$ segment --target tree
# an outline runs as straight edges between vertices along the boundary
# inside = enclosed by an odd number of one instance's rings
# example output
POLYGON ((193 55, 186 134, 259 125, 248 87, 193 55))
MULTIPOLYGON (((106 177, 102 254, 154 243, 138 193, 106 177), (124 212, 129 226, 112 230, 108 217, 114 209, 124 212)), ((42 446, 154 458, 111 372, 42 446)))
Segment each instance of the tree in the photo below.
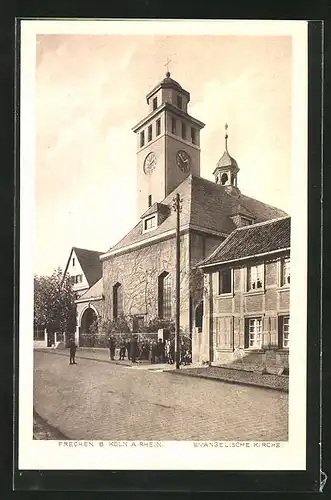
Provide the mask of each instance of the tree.
POLYGON ((68 275, 64 276, 61 267, 54 271, 51 276, 37 275, 34 276, 34 327, 38 329, 42 329, 46 328, 50 331, 54 331, 70 333, 74 332, 76 324, 76 316, 75 295, 68 275))

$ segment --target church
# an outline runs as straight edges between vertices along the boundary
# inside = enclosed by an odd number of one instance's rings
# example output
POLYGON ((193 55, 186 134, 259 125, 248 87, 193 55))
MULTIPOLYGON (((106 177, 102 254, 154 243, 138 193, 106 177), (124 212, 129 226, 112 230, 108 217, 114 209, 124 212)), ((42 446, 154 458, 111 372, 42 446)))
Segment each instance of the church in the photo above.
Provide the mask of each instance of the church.
POLYGON ((207 180, 200 176, 200 134, 205 124, 189 114, 190 93, 171 77, 169 72, 146 96, 146 114, 132 129, 136 135, 137 209, 137 223, 125 236, 100 257, 103 276, 76 300, 77 314, 76 340, 81 346, 92 320, 103 318, 117 319, 122 315, 132 318, 134 328, 142 329, 152 318, 173 319, 175 313, 176 213, 174 209, 174 199, 178 192, 180 198, 180 330, 188 335, 202 329, 204 302, 204 288, 203 269, 197 265, 206 260, 237 229, 288 216, 284 211, 243 194, 240 190, 239 167, 235 159, 230 156, 228 148, 228 126, 225 127, 224 151, 213 170, 214 182, 207 180))

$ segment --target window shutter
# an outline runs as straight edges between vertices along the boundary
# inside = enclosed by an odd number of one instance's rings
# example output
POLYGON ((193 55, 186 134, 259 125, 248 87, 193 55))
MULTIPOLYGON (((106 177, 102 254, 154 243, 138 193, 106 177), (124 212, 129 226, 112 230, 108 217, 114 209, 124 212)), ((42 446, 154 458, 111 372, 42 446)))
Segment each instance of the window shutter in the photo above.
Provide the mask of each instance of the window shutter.
POLYGON ((268 317, 264 317, 263 319, 263 323, 262 342, 262 348, 269 348, 270 346, 270 318, 268 317))
POLYGON ((234 319, 235 318, 231 317, 229 319, 229 346, 232 350, 234 347, 234 319))
POLYGON ((277 331, 277 316, 276 318, 275 316, 270 318, 270 343, 271 347, 277 347, 278 345, 278 341, 277 336, 278 338, 277 331))
POLYGON ((282 348, 283 346, 283 316, 279 316, 278 319, 278 348, 282 348))
POLYGON ((247 330, 245 327, 245 322, 244 318, 239 318, 239 348, 245 348, 248 344, 248 339, 246 339, 246 338, 248 334, 247 330))

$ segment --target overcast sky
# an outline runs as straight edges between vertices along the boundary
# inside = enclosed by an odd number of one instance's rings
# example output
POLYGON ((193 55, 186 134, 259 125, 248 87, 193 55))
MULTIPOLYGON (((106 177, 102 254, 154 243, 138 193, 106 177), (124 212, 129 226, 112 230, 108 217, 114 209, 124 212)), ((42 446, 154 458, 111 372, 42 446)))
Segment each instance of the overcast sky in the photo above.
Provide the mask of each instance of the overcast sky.
POLYGON ((228 122, 228 150, 237 161, 240 171, 238 175, 238 186, 243 193, 279 207, 290 212, 291 126, 291 71, 292 57, 291 38, 284 36, 190 36, 38 35, 37 40, 36 99, 36 224, 35 273, 48 274, 57 266, 65 267, 72 246, 105 251, 127 233, 136 222, 136 136, 130 129, 149 112, 145 96, 166 74, 165 60, 169 57, 172 61, 169 66, 172 75, 191 95, 188 113, 207 124, 201 133, 201 176, 213 180, 212 173, 224 150, 224 123, 228 122))

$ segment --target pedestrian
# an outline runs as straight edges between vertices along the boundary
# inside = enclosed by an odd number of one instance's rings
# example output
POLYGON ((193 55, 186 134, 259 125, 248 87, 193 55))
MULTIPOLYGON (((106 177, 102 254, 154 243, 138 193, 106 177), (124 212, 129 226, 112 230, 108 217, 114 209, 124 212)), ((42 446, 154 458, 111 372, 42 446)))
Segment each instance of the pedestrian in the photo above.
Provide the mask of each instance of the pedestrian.
POLYGON ((131 345, 129 339, 126 343, 126 347, 128 360, 132 359, 131 358, 130 353, 130 347, 131 345))
POLYGON ((182 340, 180 344, 180 364, 184 364, 184 359, 186 351, 184 341, 182 340))
POLYGON ((132 337, 130 344, 130 357, 132 362, 135 363, 136 363, 137 351, 137 337, 135 336, 132 337))
POLYGON ((170 355, 170 364, 173 364, 175 359, 175 342, 173 338, 170 342, 170 351, 169 349, 170 355))
POLYGON ((157 346, 157 363, 162 363, 164 356, 164 349, 163 340, 160 338, 159 338, 157 346))
POLYGON ((165 359, 166 363, 170 364, 170 341, 168 338, 165 342, 165 359))
POLYGON ((72 338, 71 338, 69 343, 70 355, 70 365, 73 364, 77 364, 75 360, 76 349, 77 347, 74 339, 72 338))
POLYGON ((114 360, 115 350, 115 344, 114 339, 110 336, 108 340, 110 355, 110 360, 114 360))
POLYGON ((151 345, 151 364, 155 364, 156 360, 157 352, 157 344, 155 340, 152 340, 151 345))
POLYGON ((126 343, 125 340, 122 340, 120 344, 120 353, 119 358, 120 360, 124 360, 125 358, 126 347, 126 343))

